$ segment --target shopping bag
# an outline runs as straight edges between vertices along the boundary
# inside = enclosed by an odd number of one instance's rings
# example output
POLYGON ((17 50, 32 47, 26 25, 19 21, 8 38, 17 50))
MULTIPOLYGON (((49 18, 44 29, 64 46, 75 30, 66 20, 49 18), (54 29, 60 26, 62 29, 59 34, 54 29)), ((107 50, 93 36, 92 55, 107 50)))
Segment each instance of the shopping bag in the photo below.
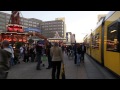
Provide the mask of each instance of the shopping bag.
POLYGON ((64 64, 62 64, 61 71, 61 79, 66 79, 65 75, 65 71, 64 64))
POLYGON ((44 54, 41 58, 42 61, 47 61, 47 56, 44 54))

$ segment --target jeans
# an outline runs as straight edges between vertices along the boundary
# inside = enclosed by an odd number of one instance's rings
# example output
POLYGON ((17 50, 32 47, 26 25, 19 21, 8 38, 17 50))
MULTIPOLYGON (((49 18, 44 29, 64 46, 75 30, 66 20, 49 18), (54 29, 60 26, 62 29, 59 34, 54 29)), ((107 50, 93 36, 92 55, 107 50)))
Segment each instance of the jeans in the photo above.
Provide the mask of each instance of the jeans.
POLYGON ((52 62, 51 59, 52 59, 50 55, 48 55, 48 67, 51 67, 52 66, 52 62))
POLYGON ((81 56, 82 59, 81 59, 84 63, 84 53, 82 53, 81 56))
POLYGON ((81 54, 77 54, 77 64, 80 64, 80 60, 81 54))
POLYGON ((15 65, 14 60, 13 56, 12 58, 11 56, 10 62, 10 66, 11 66, 15 65))
POLYGON ((31 62, 34 62, 34 57, 35 59, 34 54, 30 54, 31 60, 31 62))
POLYGON ((36 57, 37 63, 36 69, 40 69, 40 64, 42 63, 41 58, 41 54, 40 53, 36 53, 36 57))
POLYGON ((19 59, 22 59, 23 61, 24 57, 24 53, 20 53, 20 55, 19 59))
POLYGON ((74 52, 74 56, 75 56, 74 60, 74 64, 78 63, 77 62, 77 56, 76 52, 74 52))
POLYGON ((61 65, 61 61, 52 61, 52 79, 56 79, 55 78, 59 79, 60 75, 61 65), (56 73, 56 68, 57 70, 57 76, 56 73))

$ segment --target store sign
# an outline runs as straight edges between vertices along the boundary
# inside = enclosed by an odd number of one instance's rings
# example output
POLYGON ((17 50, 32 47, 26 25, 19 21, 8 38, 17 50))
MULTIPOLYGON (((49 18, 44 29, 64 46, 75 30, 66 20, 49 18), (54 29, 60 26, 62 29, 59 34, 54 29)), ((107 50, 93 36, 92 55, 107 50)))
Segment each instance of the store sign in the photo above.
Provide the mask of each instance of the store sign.
POLYGON ((31 31, 41 33, 41 30, 37 28, 24 28, 24 31, 27 32, 31 31))

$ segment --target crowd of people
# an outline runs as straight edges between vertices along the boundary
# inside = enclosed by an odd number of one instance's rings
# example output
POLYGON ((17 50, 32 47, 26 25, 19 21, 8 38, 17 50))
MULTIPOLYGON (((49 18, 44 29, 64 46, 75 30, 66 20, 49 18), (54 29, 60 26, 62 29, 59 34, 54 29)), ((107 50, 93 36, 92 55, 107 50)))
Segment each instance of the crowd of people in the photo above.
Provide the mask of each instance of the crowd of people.
POLYGON ((80 65, 80 61, 83 61, 84 63, 84 53, 86 52, 86 48, 83 42, 83 44, 76 44, 68 46, 60 45, 59 43, 55 42, 53 45, 49 42, 46 46, 44 45, 39 41, 35 44, 30 45, 28 44, 24 44, 20 46, 19 51, 19 56, 16 56, 14 52, 14 49, 13 48, 7 40, 5 40, 1 43, 0 44, 0 80, 1 78, 5 79, 7 77, 8 71, 9 70, 11 66, 13 66, 17 63, 21 63, 21 61, 26 62, 26 63, 29 62, 37 62, 36 66, 36 70, 41 70, 42 62, 41 58, 42 58, 43 55, 46 55, 47 57, 48 63, 48 67, 45 69, 49 69, 52 68, 52 79, 56 79, 55 78, 59 79, 60 77, 61 63, 65 62, 64 61, 63 59, 63 55, 64 51, 68 56, 71 50, 72 52, 73 50, 74 55, 74 59, 75 63, 76 64, 80 65), (57 70, 57 74, 56 72, 57 70))
POLYGON ((68 56, 69 56, 69 54, 73 53, 74 55, 74 63, 78 65, 80 65, 80 62, 83 62, 84 64, 84 55, 86 52, 86 47, 84 43, 79 44, 78 42, 78 44, 70 45, 65 47, 65 51, 68 56))

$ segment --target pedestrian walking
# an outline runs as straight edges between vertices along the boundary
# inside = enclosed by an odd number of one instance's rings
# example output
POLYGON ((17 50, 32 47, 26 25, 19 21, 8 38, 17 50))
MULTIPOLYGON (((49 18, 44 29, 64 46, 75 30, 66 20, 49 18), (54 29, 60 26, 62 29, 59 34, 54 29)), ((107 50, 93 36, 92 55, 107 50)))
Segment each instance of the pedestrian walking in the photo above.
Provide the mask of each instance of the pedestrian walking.
POLYGON ((54 45, 50 50, 50 54, 52 58, 52 79, 56 79, 55 78, 59 79, 60 77, 61 63, 62 61, 63 63, 63 56, 61 47, 59 47, 59 44, 55 42, 54 45), (57 70, 57 75, 56 72, 56 68, 57 70))

